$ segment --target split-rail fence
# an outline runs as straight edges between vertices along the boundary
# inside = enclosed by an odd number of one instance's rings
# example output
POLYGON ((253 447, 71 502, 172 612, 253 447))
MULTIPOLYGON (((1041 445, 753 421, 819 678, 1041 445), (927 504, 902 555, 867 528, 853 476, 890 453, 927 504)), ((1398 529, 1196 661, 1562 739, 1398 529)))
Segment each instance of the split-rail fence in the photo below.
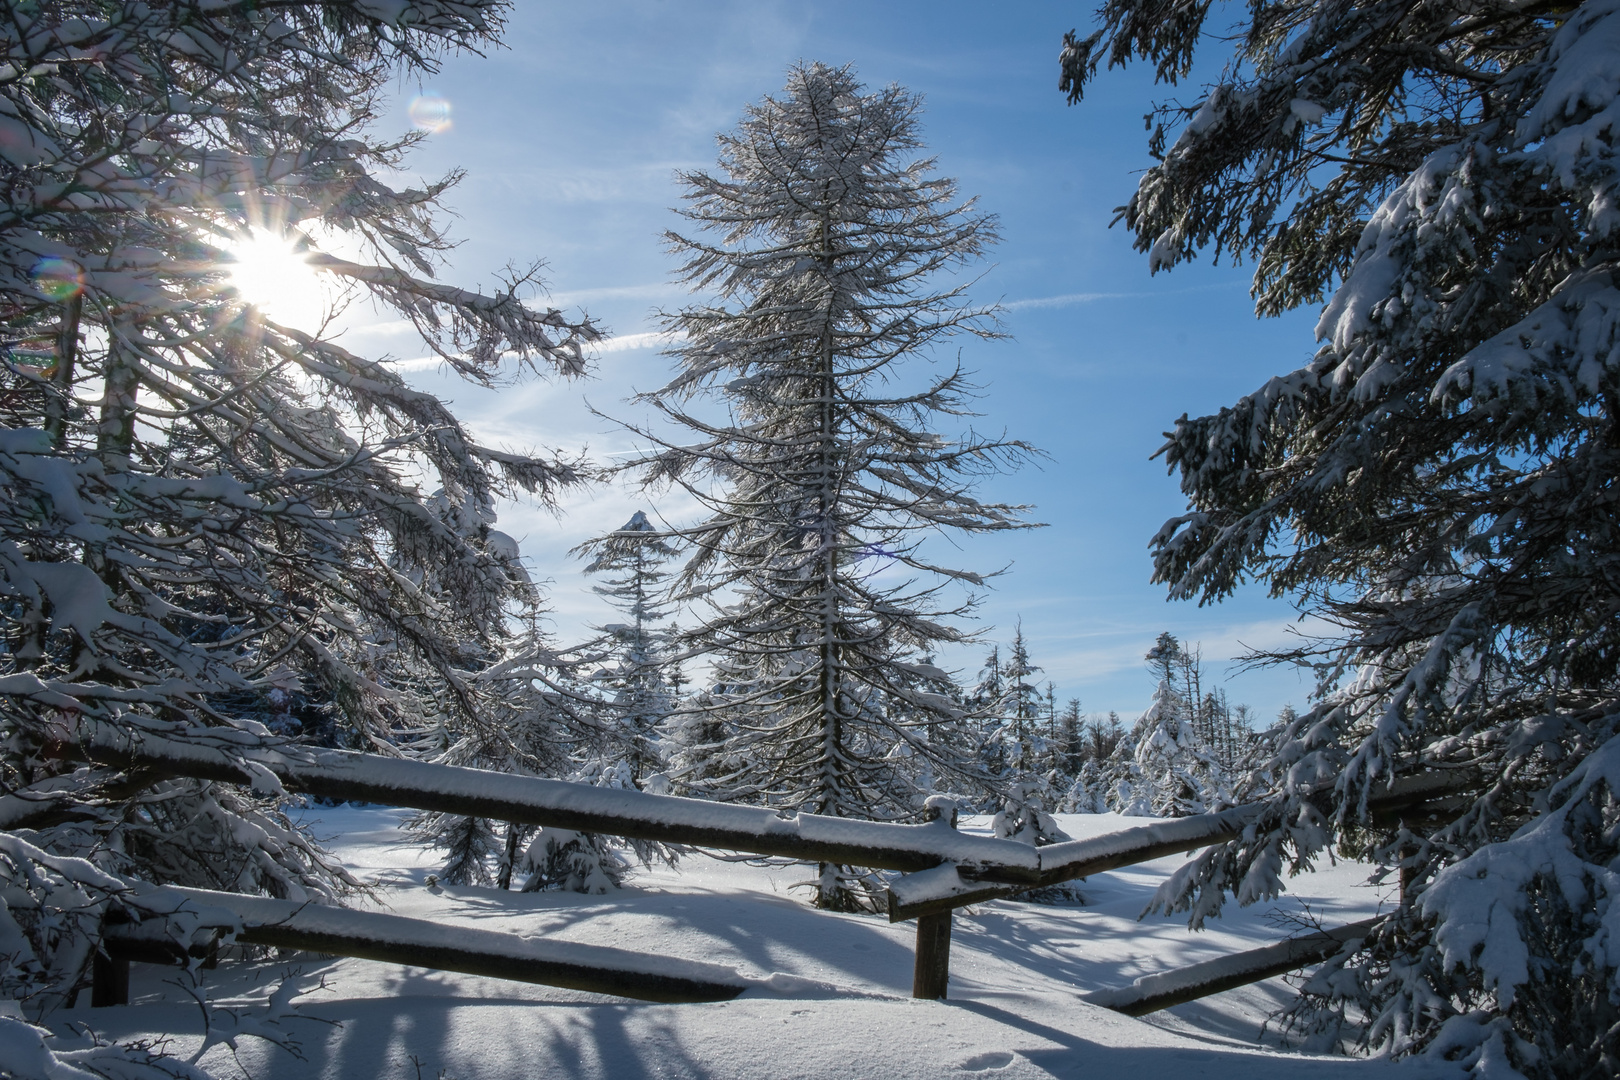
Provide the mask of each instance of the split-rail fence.
MULTIPOLYGON (((228 733, 132 730, 84 720, 62 749, 87 761, 161 775, 184 776, 310 795, 747 853, 899 871, 886 899, 890 921, 917 920, 913 997, 938 999, 946 997, 953 911, 957 908, 1213 845, 1238 835, 1261 811, 1254 805, 1134 827, 1092 838, 1039 847, 958 832, 947 815, 916 825, 861 821, 633 792, 412 760, 292 745, 267 753, 262 746, 231 746, 228 733)), ((241 943, 300 949, 486 975, 654 1001, 717 1001, 737 996, 756 982, 720 965, 655 958, 597 946, 536 940, 381 914, 204 890, 154 887, 142 899, 143 909, 170 904, 191 914, 196 939, 178 944, 148 924, 107 926, 105 955, 97 958, 91 990, 94 1005, 128 1002, 128 961, 171 962, 207 952, 225 932, 241 943)), ((1319 962, 1366 933, 1370 923, 1358 923, 1142 979, 1127 987, 1093 992, 1087 1000, 1136 1016, 1319 962)), ((1467 779, 1452 772, 1434 771, 1403 777, 1368 802, 1375 820, 1399 820, 1438 809, 1467 779)), ((0 829, 42 824, 67 811, 45 795, 0 797, 0 829)))

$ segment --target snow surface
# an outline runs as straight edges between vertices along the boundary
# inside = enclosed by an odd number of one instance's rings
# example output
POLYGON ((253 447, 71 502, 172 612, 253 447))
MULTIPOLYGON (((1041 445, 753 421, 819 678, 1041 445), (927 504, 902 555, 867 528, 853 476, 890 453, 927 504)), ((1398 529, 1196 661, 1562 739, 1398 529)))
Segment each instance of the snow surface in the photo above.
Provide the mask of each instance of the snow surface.
MULTIPOLYGON (((426 884, 439 860, 400 828, 407 811, 344 806, 306 812, 354 873, 379 885, 372 907, 445 923, 727 965, 764 984, 732 1002, 688 1005, 642 1004, 571 991, 352 959, 307 959, 295 964, 226 962, 205 976, 217 1003, 262 1002, 290 968, 309 989, 300 1011, 322 1022, 297 1023, 307 1061, 253 1040, 212 1048, 202 1062, 221 1076, 248 1074, 256 1080, 456 1078, 460 1080, 679 1077, 1079 1078, 1109 1076, 1283 1080, 1308 1067, 1326 1077, 1453 1076, 1438 1062, 1389 1063, 1298 1057, 1256 1043, 1265 1014, 1289 997, 1280 980, 1246 987, 1137 1020, 1082 1002, 1083 993, 1286 937, 1265 915, 1273 911, 1298 912, 1303 898, 1329 927, 1373 915, 1382 894, 1362 884, 1366 868, 1344 862, 1297 881, 1290 899, 1229 914, 1208 931, 1192 934, 1179 919, 1135 920, 1156 887, 1185 857, 1175 856, 1096 876, 1080 884, 1087 906, 1045 906, 996 901, 957 913, 948 1002, 910 1000, 914 927, 870 916, 817 913, 792 886, 812 876, 803 866, 747 864, 700 856, 634 874, 628 887, 606 896, 512 893, 426 884)), ((135 964, 130 1007, 93 1009, 84 1004, 52 1019, 88 1024, 105 1038, 168 1037, 175 1053, 197 1045, 200 1012, 175 985, 177 970, 135 964)), ((1082 839, 1145 822, 1111 815, 1072 815, 1059 818, 1065 832, 1082 839)), ((963 829, 983 833, 986 821, 966 818, 963 829)))

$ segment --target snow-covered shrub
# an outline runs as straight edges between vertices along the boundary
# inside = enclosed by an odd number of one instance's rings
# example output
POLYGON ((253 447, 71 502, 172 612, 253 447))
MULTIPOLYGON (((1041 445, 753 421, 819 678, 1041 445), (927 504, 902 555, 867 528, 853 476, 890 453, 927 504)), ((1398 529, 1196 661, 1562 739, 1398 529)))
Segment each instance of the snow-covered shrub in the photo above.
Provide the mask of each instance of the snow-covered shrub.
MULTIPOLYGON (((991 827, 993 836, 1038 846, 1071 840, 1046 809, 1051 796, 1050 786, 1041 780, 1015 782, 1011 785, 1000 809, 992 818, 991 827)), ((1014 898, 1028 902, 1057 904, 1082 903, 1083 898, 1076 883, 1066 882, 1019 892, 1014 898)))
POLYGON ((629 864, 601 835, 554 828, 541 828, 524 856, 520 869, 527 876, 522 888, 524 892, 544 891, 554 889, 591 894, 602 894, 619 887, 630 868, 629 864))
POLYGON ((1059 801, 1059 813, 1103 813, 1108 811, 1107 792, 1103 782, 1103 773, 1095 759, 1087 759, 1059 801))
POLYGON ((992 834, 999 838, 1010 839, 1036 846, 1073 839, 1060 829, 1055 820, 1046 809, 1051 795, 1049 788, 1041 781, 1024 781, 1013 784, 1008 791, 1001 808, 993 817, 991 822, 992 834))

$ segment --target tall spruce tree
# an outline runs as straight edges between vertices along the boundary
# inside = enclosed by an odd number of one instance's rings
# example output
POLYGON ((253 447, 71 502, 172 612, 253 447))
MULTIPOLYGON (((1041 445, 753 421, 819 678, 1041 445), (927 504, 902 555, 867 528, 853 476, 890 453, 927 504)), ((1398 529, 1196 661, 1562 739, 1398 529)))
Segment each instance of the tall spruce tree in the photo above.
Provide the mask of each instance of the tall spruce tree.
MULTIPOLYGON (((668 235, 672 248, 685 258, 680 280, 717 298, 666 317, 680 371, 668 386, 644 398, 687 433, 679 446, 650 430, 641 433, 663 446, 645 470, 648 481, 679 483, 709 511, 706 519, 682 532, 696 552, 676 580, 682 597, 708 608, 686 638, 726 660, 726 692, 699 703, 737 721, 728 734, 729 772, 709 785, 713 794, 841 816, 900 819, 922 812, 918 763, 938 777, 965 766, 925 732, 959 719, 955 703, 918 685, 907 665, 936 647, 968 639, 955 624, 973 600, 946 590, 982 584, 981 575, 934 565, 922 547, 929 534, 1024 528, 1021 507, 979 501, 972 493, 976 480, 1030 454, 1023 442, 935 431, 965 415, 974 390, 961 368, 948 368, 905 390, 908 364, 923 368, 932 349, 957 334, 996 337, 994 312, 964 303, 968 282, 958 279, 936 292, 929 279, 975 261, 995 238, 994 220, 962 201, 921 150, 917 99, 897 86, 865 93, 851 70, 804 63, 791 69, 784 93, 749 107, 735 131, 720 136, 720 171, 684 173, 686 216, 702 233, 668 235), (721 406, 719 416, 687 407, 695 398, 721 406)), ((818 876, 817 903, 844 910, 859 903, 847 870, 827 864, 818 876)))
MULTIPOLYGON (((1282 658, 1317 661, 1325 673, 1315 705, 1273 733, 1266 814, 1239 839, 1206 853, 1160 899, 1200 920, 1218 911, 1227 890, 1246 902, 1276 895, 1284 876, 1335 843, 1400 874, 1402 899, 1361 946, 1312 981, 1297 1020, 1318 1038, 1402 1054, 1431 1049, 1476 1070, 1511 1069, 1537 1077, 1620 1073, 1620 962, 1612 945, 1620 861, 1620 485, 1620 246, 1620 4, 1453 0, 1422 4, 1284 0, 1249 6, 1224 75, 1195 101, 1160 108, 1150 147, 1155 158, 1122 215, 1155 270, 1208 250, 1256 260, 1255 295, 1262 315, 1324 300, 1315 358, 1213 416, 1179 420, 1164 449, 1191 505, 1156 536, 1156 575, 1175 596, 1218 601, 1253 576, 1341 628, 1342 634, 1282 658), (1369 821, 1366 799, 1400 777, 1444 771, 1458 796, 1402 823, 1369 821)), ((1113 0, 1094 35, 1065 42, 1063 85, 1075 99, 1099 66, 1146 58, 1170 82, 1188 75, 1211 5, 1113 0)))

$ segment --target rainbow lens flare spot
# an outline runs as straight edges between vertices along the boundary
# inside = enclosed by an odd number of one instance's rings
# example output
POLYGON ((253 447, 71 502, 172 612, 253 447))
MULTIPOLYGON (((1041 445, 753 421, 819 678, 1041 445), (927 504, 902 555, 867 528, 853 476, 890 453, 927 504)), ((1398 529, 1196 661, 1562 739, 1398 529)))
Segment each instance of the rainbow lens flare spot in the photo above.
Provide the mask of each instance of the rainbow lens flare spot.
POLYGON ((435 134, 441 133, 451 128, 451 106, 449 101, 440 94, 433 92, 428 92, 417 96, 410 102, 409 113, 412 124, 421 130, 435 134))
POLYGON ((32 275, 34 286, 42 295, 59 302, 63 302, 82 292, 84 281, 82 269, 70 260, 57 257, 44 257, 36 263, 32 275))

